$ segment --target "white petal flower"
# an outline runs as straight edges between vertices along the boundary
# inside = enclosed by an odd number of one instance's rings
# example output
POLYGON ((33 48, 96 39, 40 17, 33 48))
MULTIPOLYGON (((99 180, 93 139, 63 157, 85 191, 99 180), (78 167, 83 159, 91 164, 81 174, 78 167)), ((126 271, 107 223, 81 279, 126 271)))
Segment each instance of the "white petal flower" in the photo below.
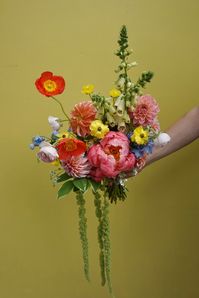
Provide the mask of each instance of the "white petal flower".
POLYGON ((123 77, 121 77, 117 83, 117 85, 120 89, 121 88, 123 87, 125 82, 125 78, 123 77))
POLYGON ((159 146, 163 146, 170 142, 171 138, 167 133, 160 133, 158 137, 154 140, 154 144, 159 146))
POLYGON ((43 161, 44 162, 45 162, 49 163, 54 161, 58 158, 58 154, 55 148, 51 146, 43 146, 40 150, 37 155, 39 159, 43 161))
POLYGON ((60 124, 58 120, 59 120, 59 118, 51 116, 49 116, 48 119, 48 121, 53 130, 54 130, 58 131, 60 127, 60 124))

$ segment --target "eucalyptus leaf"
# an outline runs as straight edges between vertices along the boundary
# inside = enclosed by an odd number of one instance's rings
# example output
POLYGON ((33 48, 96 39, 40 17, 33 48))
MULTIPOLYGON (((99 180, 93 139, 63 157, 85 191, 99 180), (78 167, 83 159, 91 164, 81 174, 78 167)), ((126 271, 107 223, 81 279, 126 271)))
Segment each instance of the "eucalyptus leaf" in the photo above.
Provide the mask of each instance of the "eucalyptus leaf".
POLYGON ((82 178, 78 179, 74 179, 73 182, 74 186, 83 192, 84 192, 88 189, 89 185, 88 180, 85 178, 82 178))
POLYGON ((60 198, 63 199, 63 196, 67 195, 73 188, 73 183, 70 179, 70 181, 66 181, 60 188, 58 191, 58 193, 57 198, 60 199, 60 198))

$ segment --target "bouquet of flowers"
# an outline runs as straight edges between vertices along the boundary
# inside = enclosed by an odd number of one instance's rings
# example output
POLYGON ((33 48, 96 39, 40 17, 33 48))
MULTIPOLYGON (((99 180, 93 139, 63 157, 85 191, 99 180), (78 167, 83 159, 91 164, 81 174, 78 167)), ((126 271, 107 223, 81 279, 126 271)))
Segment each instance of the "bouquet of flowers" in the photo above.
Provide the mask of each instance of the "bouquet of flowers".
POLYGON ((119 47, 115 54, 120 58, 120 64, 115 71, 118 75, 114 88, 110 90, 109 95, 105 96, 94 92, 94 85, 84 85, 82 91, 89 99, 76 104, 68 116, 65 111, 63 105, 55 96, 61 94, 65 88, 65 81, 63 77, 55 75, 48 71, 42 73, 35 83, 36 87, 40 93, 59 104, 63 113, 63 119, 49 115, 48 122, 52 129, 49 136, 40 135, 33 137, 30 149, 38 148, 37 158, 43 162, 53 164, 55 168, 50 175, 53 184, 61 184, 58 193, 58 199, 62 199, 72 191, 75 195, 79 210, 79 230, 83 253, 84 270, 85 276, 89 281, 89 267, 86 210, 85 206, 86 200, 85 194, 88 189, 92 190, 98 223, 99 260, 101 273, 101 285, 107 284, 111 294, 112 292, 110 264, 110 242, 109 209, 110 203, 125 199, 127 190, 125 182, 128 177, 135 176, 145 164, 146 156, 152 152, 154 144, 166 144, 170 139, 168 135, 160 132, 160 128, 157 116, 159 111, 158 104, 152 96, 143 94, 142 89, 152 79, 153 75, 152 71, 143 72, 136 82, 132 81, 128 74, 129 70, 138 64, 134 62, 129 62, 129 56, 133 53, 128 48, 127 28, 123 26, 120 32, 120 36, 118 41, 119 47))

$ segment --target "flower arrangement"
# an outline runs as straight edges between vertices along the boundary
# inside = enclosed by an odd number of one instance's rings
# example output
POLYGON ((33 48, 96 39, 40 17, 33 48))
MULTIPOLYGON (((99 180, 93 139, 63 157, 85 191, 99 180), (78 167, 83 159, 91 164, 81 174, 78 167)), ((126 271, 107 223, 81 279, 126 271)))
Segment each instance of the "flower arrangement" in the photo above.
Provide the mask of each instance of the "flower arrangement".
POLYGON ((154 74, 150 71, 143 72, 136 82, 132 82, 128 74, 129 70, 138 64, 134 62, 129 62, 129 57, 133 51, 128 50, 128 43, 127 28, 123 26, 120 32, 120 36, 118 41, 119 47, 115 54, 120 58, 120 64, 115 71, 118 75, 114 88, 110 90, 109 95, 105 96, 95 93, 93 84, 83 86, 82 91, 89 99, 76 104, 69 116, 65 111, 63 105, 55 96, 63 93, 65 86, 65 79, 60 76, 55 76, 52 72, 46 71, 35 82, 36 87, 42 95, 57 102, 60 106, 63 113, 63 120, 57 117, 49 116, 48 121, 52 130, 49 137, 39 136, 33 137, 30 149, 38 148, 37 159, 55 166, 50 176, 53 184, 61 184, 58 193, 58 199, 62 199, 71 192, 75 192, 79 213, 79 230, 83 253, 84 271, 86 279, 90 280, 89 273, 88 244, 87 234, 86 201, 85 194, 88 189, 92 190, 98 223, 99 260, 101 273, 101 285, 107 284, 111 294, 112 292, 111 275, 109 210, 110 204, 119 200, 125 201, 127 189, 124 183, 128 177, 135 176, 145 164, 146 156, 152 152, 154 143, 164 144, 170 141, 169 135, 160 132, 158 117, 159 108, 155 99, 150 95, 143 94, 142 90, 151 80, 154 74), (67 123, 66 129, 64 123, 67 123))

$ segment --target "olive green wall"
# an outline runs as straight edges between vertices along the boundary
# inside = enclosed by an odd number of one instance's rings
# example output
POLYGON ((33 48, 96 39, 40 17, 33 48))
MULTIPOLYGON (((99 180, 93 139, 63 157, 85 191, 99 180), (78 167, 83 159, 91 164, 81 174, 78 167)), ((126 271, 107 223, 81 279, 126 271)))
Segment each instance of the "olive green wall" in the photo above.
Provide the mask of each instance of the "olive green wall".
MULTIPOLYGON (((164 130, 177 119, 198 103, 199 86, 198 81, 198 64, 199 42, 198 38, 199 20, 198 16, 199 1, 162 0, 140 1, 136 0, 110 1, 22 0, 0 0, 0 31, 1 43, 0 47, 1 103, 1 151, 0 250, 0 298, 109 298, 108 290, 100 286, 100 275, 98 267, 98 247, 96 235, 96 223, 92 198, 89 192, 87 199, 90 247, 91 283, 87 283, 84 279, 81 267, 82 263, 77 220, 77 209, 73 194, 62 201, 56 201, 56 189, 52 187, 49 178, 50 166, 36 162, 35 153, 27 149, 33 135, 50 133, 47 121, 48 115, 61 115, 59 108, 51 100, 41 96, 34 87, 34 81, 42 71, 49 70, 64 76, 67 82, 66 92, 60 97, 68 113, 75 103, 83 99, 80 92, 82 84, 93 83, 99 91, 106 94, 112 86, 115 78, 114 69, 118 62, 113 53, 117 47, 116 43, 121 25, 126 24, 128 28, 130 45, 134 50, 134 58, 140 64, 134 72, 135 77, 143 70, 152 69, 155 73, 154 80, 147 89, 159 102, 161 110, 160 115, 161 126, 164 130)), ((152 165, 135 178, 128 182, 129 194, 127 202, 111 206, 112 278, 116 298, 199 298, 199 243, 198 236, 199 222, 198 169, 199 159, 198 155, 199 143, 197 141, 180 151, 152 165)))

